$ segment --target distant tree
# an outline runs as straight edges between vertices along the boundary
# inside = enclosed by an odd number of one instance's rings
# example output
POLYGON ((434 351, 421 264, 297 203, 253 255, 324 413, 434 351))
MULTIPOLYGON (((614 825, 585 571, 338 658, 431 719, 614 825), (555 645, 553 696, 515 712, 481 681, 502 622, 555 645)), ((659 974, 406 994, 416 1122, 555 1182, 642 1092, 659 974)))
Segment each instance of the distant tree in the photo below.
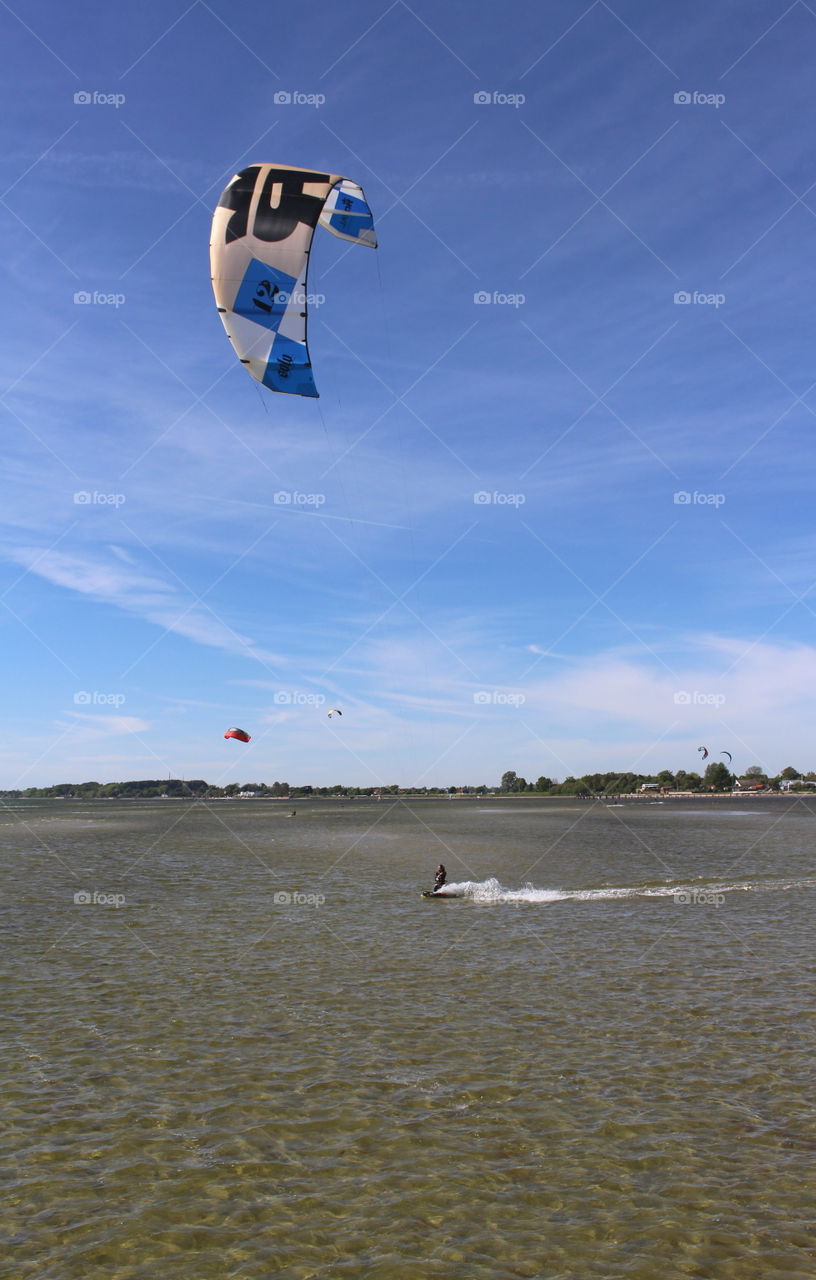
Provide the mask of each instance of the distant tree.
POLYGON ((781 772, 779 776, 782 779, 791 781, 800 779, 802 775, 797 770, 791 766, 786 766, 781 772))
POLYGON ((520 793, 525 791, 528 785, 526 779, 520 776, 517 776, 511 790, 515 793, 520 793))
POLYGON ((687 772, 684 770, 679 770, 675 775, 675 789, 682 791, 695 791, 699 790, 702 784, 702 780, 699 774, 695 772, 687 772))
POLYGON ((767 776, 758 764, 746 768, 744 775, 747 778, 751 778, 757 781, 767 781, 767 776))
POLYGON ((668 770, 662 770, 656 775, 656 779, 662 787, 671 788, 675 788, 675 775, 668 770))
MULTIPOLYGON (((189 798, 191 793, 187 783, 179 779, 168 779, 166 782, 149 787, 149 795, 157 795, 166 794, 171 797, 176 798, 189 798)), ((123 784, 127 786, 130 784, 123 784)))
POLYGON ((589 790, 583 779, 577 779, 569 775, 558 788, 558 793, 562 795, 571 796, 585 796, 589 794, 589 790))
POLYGON ((704 783, 707 789, 713 791, 723 791, 732 789, 735 781, 734 777, 723 763, 717 762, 707 767, 704 777, 704 783))
POLYGON ((502 775, 501 782, 501 788, 502 792, 508 792, 516 790, 515 785, 517 779, 517 775, 515 771, 509 770, 502 775))
POLYGON ((553 780, 545 776, 540 776, 535 783, 535 790, 538 792, 548 792, 554 785, 553 780))
POLYGON ((642 781, 642 777, 633 773, 624 773, 620 774, 612 775, 605 788, 606 794, 626 794, 634 792, 642 781))

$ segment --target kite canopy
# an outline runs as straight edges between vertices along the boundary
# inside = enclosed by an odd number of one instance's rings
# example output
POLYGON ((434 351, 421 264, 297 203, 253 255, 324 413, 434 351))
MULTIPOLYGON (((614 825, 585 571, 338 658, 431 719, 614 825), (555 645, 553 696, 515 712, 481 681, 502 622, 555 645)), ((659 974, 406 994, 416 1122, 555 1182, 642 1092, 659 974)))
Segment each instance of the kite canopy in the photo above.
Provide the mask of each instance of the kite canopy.
POLYGON ((342 717, 342 712, 339 708, 335 708, 328 711, 328 717, 330 718, 334 715, 338 715, 342 717))
POLYGON ((224 327, 242 364, 255 379, 273 391, 317 397, 307 342, 307 275, 312 236, 318 223, 341 239, 377 248, 372 215, 361 188, 342 176, 282 165, 254 164, 236 174, 223 191, 213 217, 210 243, 211 275, 216 302, 224 327))
POLYGON ((230 727, 224 734, 224 739, 235 739, 247 743, 251 741, 250 735, 240 728, 234 727, 230 727))
POLYGON ((708 757, 709 753, 708 749, 704 746, 700 746, 697 750, 702 756, 704 760, 708 757))
POLYGON ((732 755, 730 752, 726 751, 722 751, 720 754, 728 757, 729 761, 729 765, 732 761, 732 755))

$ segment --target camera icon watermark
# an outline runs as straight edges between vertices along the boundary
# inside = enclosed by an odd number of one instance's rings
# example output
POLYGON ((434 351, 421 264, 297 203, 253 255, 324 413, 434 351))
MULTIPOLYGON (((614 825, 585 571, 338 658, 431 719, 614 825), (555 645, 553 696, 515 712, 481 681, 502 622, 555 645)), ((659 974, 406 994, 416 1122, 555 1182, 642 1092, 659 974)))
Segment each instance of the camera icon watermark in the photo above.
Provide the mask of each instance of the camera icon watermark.
POLYGON ((697 491, 676 491, 673 496, 674 505, 712 506, 718 508, 726 502, 726 495, 719 493, 704 493, 697 491))
POLYGON ((725 103, 726 99, 724 94, 703 93, 698 91, 676 91, 673 96, 674 103, 677 105, 695 105, 714 106, 717 110, 725 103))
POLYGON ((725 903, 725 895, 713 891, 697 889, 679 891, 673 894, 673 901, 679 905, 699 905, 719 907, 725 903))
POLYGON ((126 303, 126 294, 110 292, 80 290, 73 293, 73 301, 75 305, 86 305, 111 306, 117 309, 126 303))
POLYGON ((474 505, 501 505, 520 507, 526 503, 526 495, 519 493, 504 493, 496 491, 476 491, 473 496, 474 505))
POLYGON ((473 300, 475 305, 505 305, 517 308, 525 304, 527 296, 522 293, 504 293, 495 290, 491 292, 481 290, 474 293, 473 300))
POLYGON ((118 708, 125 704, 126 698, 124 694, 110 693, 104 693, 97 691, 83 691, 74 692, 73 699, 74 704, 80 706, 111 706, 118 708))
POLYGON ((473 95, 473 102, 477 105, 492 105, 511 106, 518 110, 526 101, 526 95, 522 93, 506 93, 496 90, 492 91, 476 91, 473 95))
POLYGON ((318 907, 325 905, 326 900, 325 895, 319 894, 308 894, 297 892, 276 891, 273 895, 273 905, 284 906, 290 905, 318 907))
POLYGON ((673 299, 675 305, 686 305, 713 306, 715 310, 726 303, 726 295, 722 293, 705 293, 696 290, 692 292, 684 290, 674 292, 673 299))
POLYGON ((326 103, 326 97, 321 93, 306 93, 299 91, 277 90, 273 96, 273 103, 278 106, 287 105, 308 106, 318 109, 326 103))
POLYGON ((98 91, 78 91, 73 94, 73 101, 75 105, 91 105, 112 106, 117 109, 125 104, 126 99, 124 94, 118 93, 105 93, 98 91))
POLYGON ((526 695, 519 693, 507 693, 496 690, 483 690, 473 694, 474 703, 481 706, 488 705, 511 706, 517 708, 523 705, 526 701, 526 695))
POLYGON ((273 501, 275 505, 303 507, 309 506, 319 508, 326 503, 326 495, 317 493, 302 493, 298 491, 281 491, 276 492, 273 496, 273 501))
POLYGON ((104 493, 97 491, 76 491, 73 495, 73 504, 78 505, 112 506, 117 508, 125 503, 127 497, 120 493, 104 493))
POLYGON ((326 697, 321 694, 292 690, 280 690, 275 692, 273 699, 274 704, 278 706, 308 706, 319 707, 325 705, 326 697))
POLYGON ((94 905, 111 906, 117 909, 125 904, 126 899, 124 894, 112 893, 106 893, 94 890, 95 891, 79 891, 73 894, 73 901, 75 905, 94 905))
POLYGON ((724 705, 727 697, 723 694, 698 691, 679 690, 674 692, 673 697, 674 704, 680 706, 686 705, 695 706, 710 706, 718 708, 724 705))

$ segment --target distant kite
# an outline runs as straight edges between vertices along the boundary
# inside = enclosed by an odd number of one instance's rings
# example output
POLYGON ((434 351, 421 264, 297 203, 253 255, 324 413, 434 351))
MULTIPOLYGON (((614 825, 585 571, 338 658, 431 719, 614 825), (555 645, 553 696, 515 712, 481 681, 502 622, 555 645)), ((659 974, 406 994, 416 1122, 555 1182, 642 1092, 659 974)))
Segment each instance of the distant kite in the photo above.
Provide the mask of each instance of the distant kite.
POLYGON ((709 753, 708 749, 704 746, 700 746, 697 750, 702 756, 703 761, 708 758, 709 753))
POLYGON ((729 761, 730 765, 732 761, 732 754, 727 751, 723 751, 719 754, 727 756, 729 761))
POLYGON ((330 718, 334 715, 338 715, 342 717, 343 712, 339 709, 335 708, 328 711, 328 717, 330 718))
POLYGON ((230 727, 224 734, 224 739, 235 739, 248 744, 251 740, 250 735, 240 728, 234 727, 230 727))

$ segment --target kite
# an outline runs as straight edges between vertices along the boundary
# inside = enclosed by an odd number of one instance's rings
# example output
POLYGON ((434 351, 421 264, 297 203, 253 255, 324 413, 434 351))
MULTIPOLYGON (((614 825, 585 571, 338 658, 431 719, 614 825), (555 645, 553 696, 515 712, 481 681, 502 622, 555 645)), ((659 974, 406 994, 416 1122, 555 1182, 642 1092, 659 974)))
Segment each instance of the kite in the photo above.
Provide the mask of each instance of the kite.
POLYGON ((317 398, 307 341, 307 274, 313 234, 318 224, 342 239, 374 248, 378 246, 371 212, 361 188, 343 176, 282 165, 254 164, 235 174, 222 193, 213 216, 210 244, 211 276, 217 308, 235 352, 251 376, 272 391, 317 398))
POLYGON ((224 739, 235 739, 245 743, 252 741, 250 735, 240 728, 234 727, 230 727, 224 734, 224 739))
POLYGON ((335 708, 328 711, 328 717, 330 718, 334 715, 338 715, 342 717, 343 712, 339 709, 335 708))
POLYGON ((701 752, 703 760, 708 759, 709 752, 705 746, 701 746, 697 749, 700 754, 701 752))

